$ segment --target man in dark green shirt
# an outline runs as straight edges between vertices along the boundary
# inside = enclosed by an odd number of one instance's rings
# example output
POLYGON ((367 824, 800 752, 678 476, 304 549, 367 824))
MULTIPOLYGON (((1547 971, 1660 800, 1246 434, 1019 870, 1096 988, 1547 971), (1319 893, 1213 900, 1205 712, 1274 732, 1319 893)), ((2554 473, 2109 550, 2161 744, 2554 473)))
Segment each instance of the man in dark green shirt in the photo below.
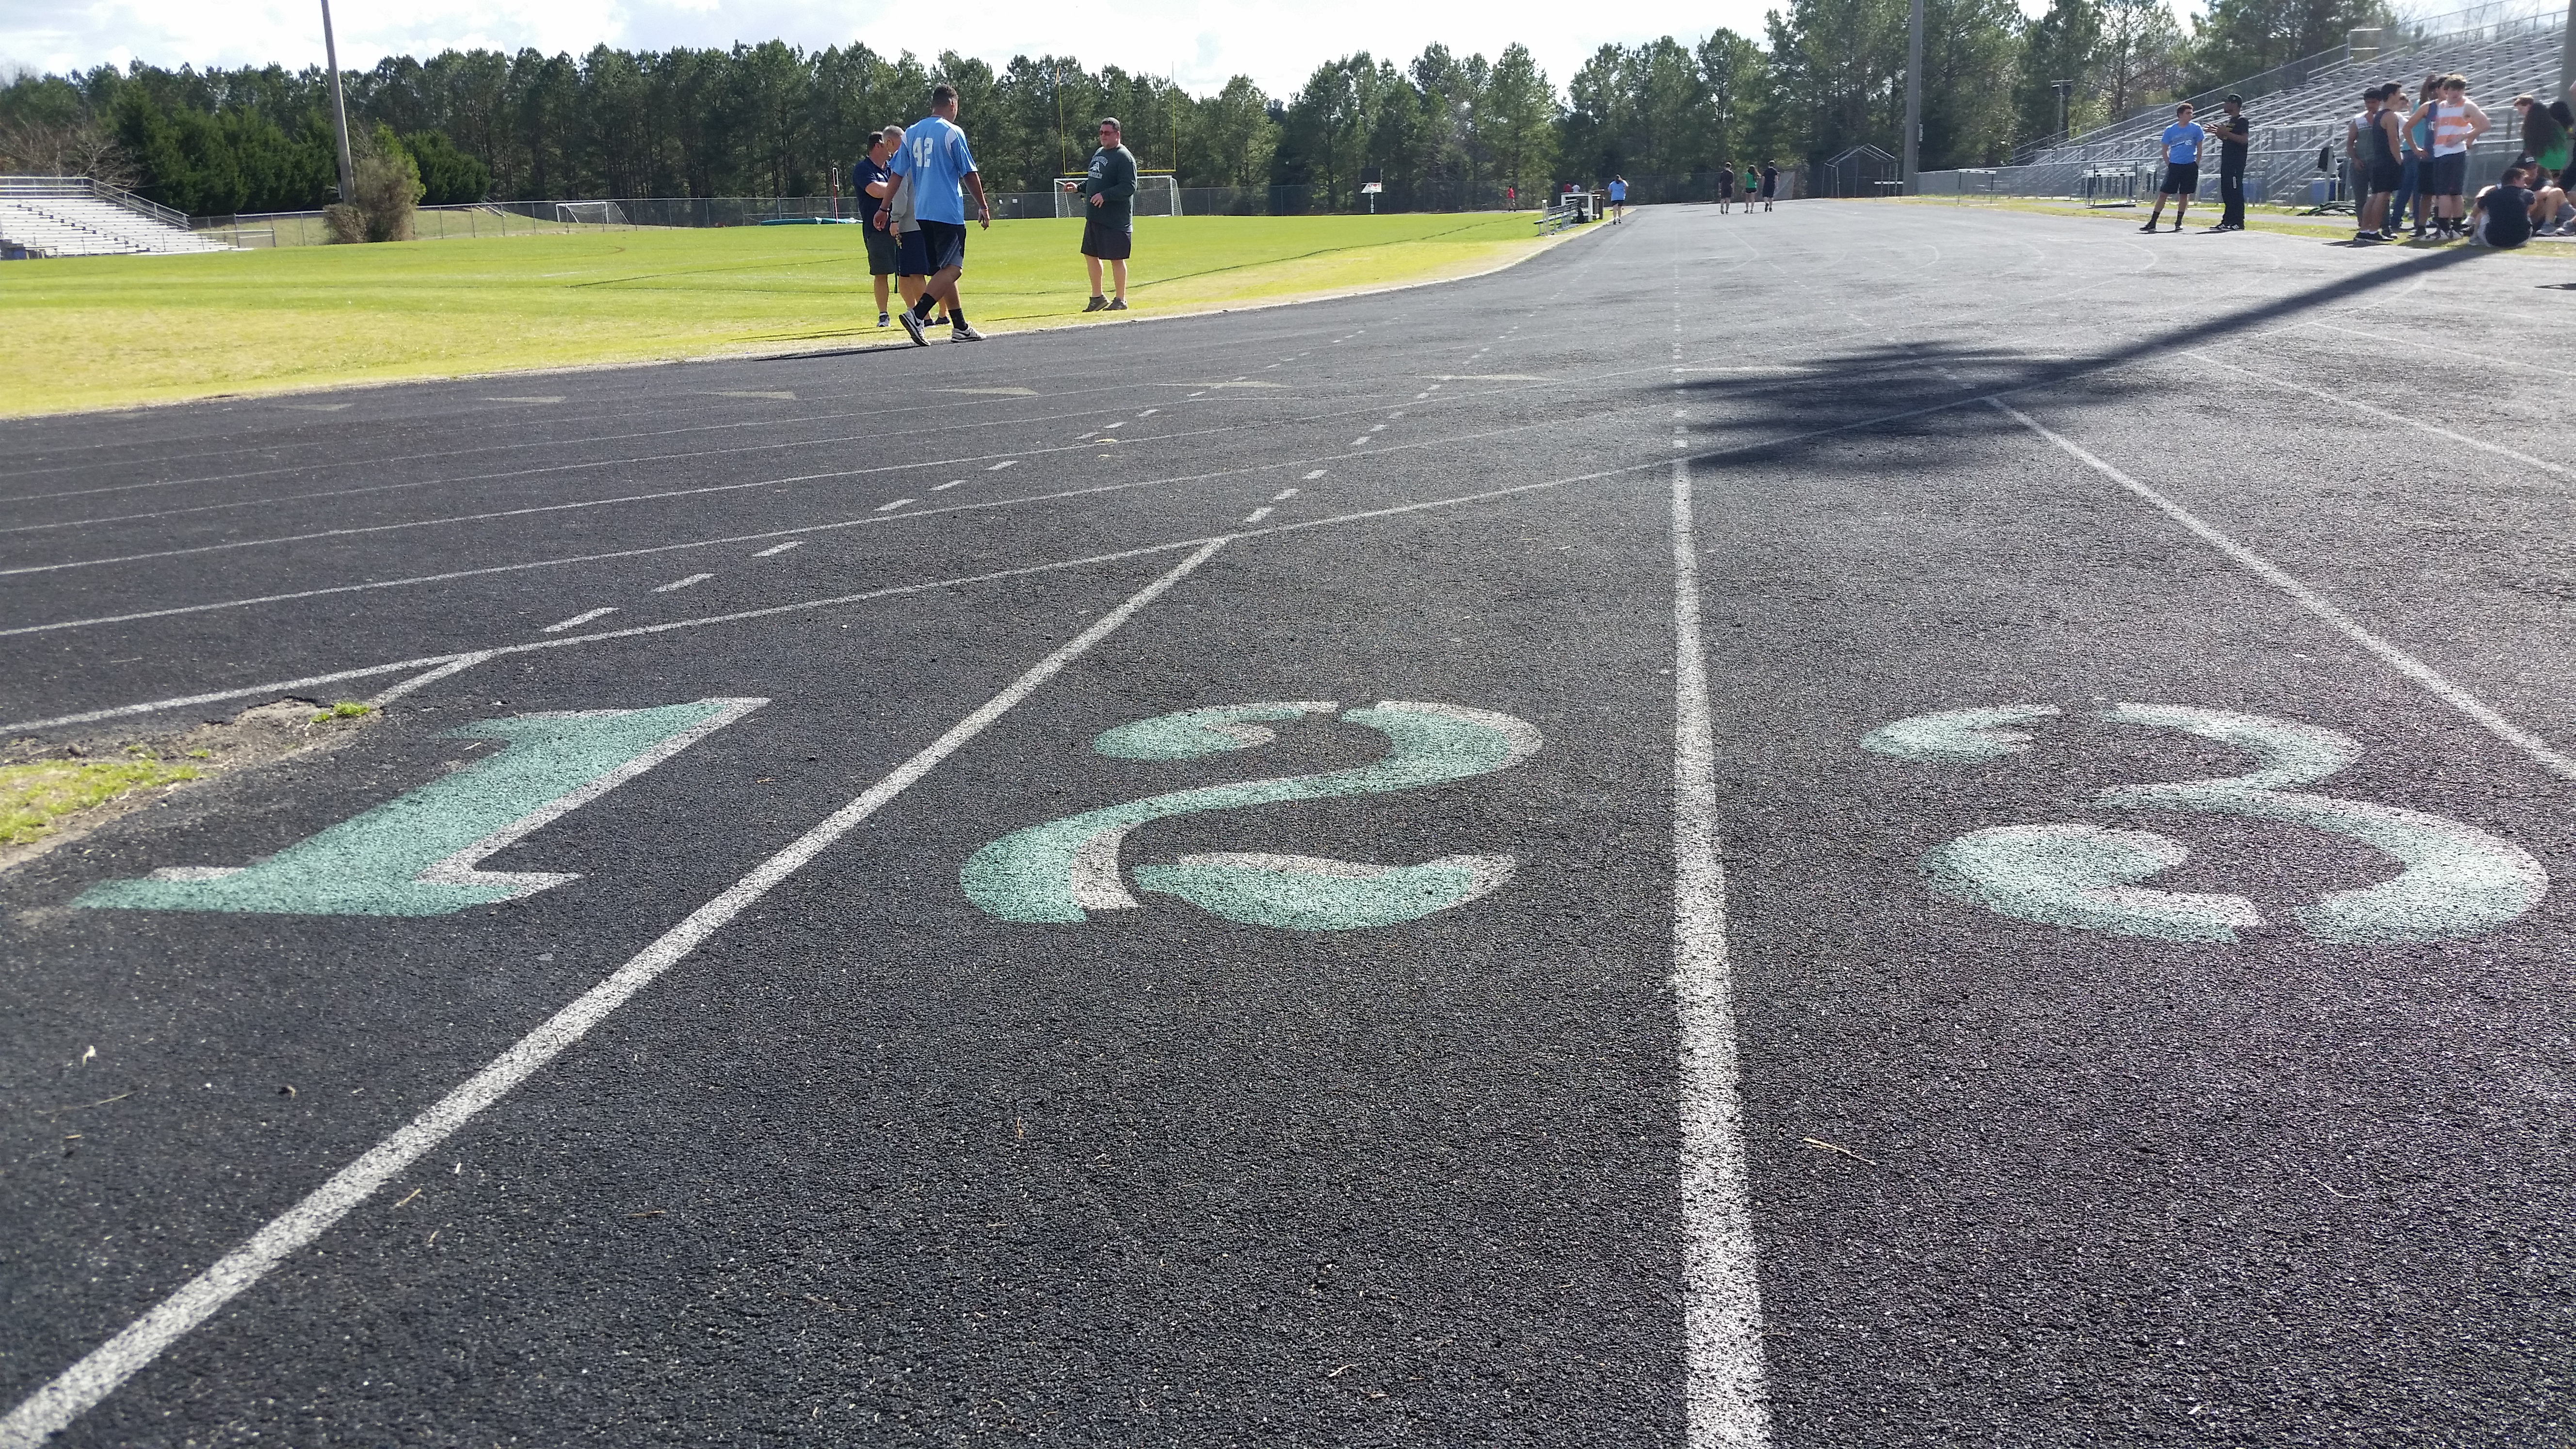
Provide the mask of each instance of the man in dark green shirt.
POLYGON ((1127 262, 1132 250, 1133 198, 1137 189, 1138 168, 1134 156, 1123 146, 1120 123, 1113 117, 1099 122, 1099 147, 1089 164, 1087 175, 1077 188, 1085 204, 1085 224, 1081 248, 1087 263, 1091 292, 1085 311, 1126 310, 1127 262), (1102 260, 1109 260, 1114 280, 1115 300, 1105 300, 1102 294, 1102 260))

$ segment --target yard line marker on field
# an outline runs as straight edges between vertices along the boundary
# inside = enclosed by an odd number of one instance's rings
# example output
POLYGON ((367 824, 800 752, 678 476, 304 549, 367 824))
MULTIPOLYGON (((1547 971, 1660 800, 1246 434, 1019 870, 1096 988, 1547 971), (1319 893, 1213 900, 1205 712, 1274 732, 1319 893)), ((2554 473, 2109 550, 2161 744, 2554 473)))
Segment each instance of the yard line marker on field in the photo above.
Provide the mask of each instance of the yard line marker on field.
POLYGON ((615 607, 603 607, 588 611, 542 628, 540 633, 556 633, 605 616, 618 611, 615 607))
POLYGON ((2149 504, 2253 574, 2290 597, 2311 614, 2553 774, 2576 782, 2576 761, 2449 680, 2432 667, 2369 630, 2292 575, 2198 517, 2188 509, 1998 399, 1987 398, 1988 404, 2149 504))
POLYGON ((1275 510, 1270 506, 1265 505, 1257 508, 1244 519, 1243 523, 1250 524, 1257 523, 1271 514, 1275 510))
POLYGON ((702 572, 686 576, 657 587, 652 591, 656 593, 667 593, 687 588, 716 576, 710 572, 702 572))
POLYGON ((903 764, 701 907, 461 1084, 106 1342, 29 1396, 0 1421, 0 1449, 31 1448, 77 1419, 290 1256, 315 1241, 361 1203, 583 1038, 585 1034, 853 828, 865 821, 1197 568, 1231 539, 1212 539, 1042 660, 903 764))
POLYGON ((752 557, 771 557, 803 546, 803 540, 792 540, 756 552, 752 557))
POLYGON ((898 509, 916 501, 912 498, 899 498, 877 507, 873 512, 882 513, 898 509))

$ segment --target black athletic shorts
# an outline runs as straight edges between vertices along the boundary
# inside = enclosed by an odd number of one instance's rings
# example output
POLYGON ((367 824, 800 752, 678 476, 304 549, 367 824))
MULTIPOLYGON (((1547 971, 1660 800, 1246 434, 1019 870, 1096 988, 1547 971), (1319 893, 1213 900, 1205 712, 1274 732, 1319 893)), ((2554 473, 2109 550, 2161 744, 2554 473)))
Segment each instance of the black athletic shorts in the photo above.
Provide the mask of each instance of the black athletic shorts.
POLYGON ((2196 195, 2199 181, 2199 168, 2197 163, 2168 163, 2161 189, 2162 194, 2181 196, 2187 198, 2196 195))
POLYGON ((921 219, 919 234, 931 272, 953 268, 962 270, 965 252, 967 229, 963 223, 950 223, 921 219))
POLYGON ((889 232, 878 228, 871 222, 862 222, 870 273, 876 276, 896 275, 900 273, 901 249, 899 240, 889 232))
POLYGON ((2403 163, 2393 160, 2375 160, 2369 166, 2368 190, 2372 194, 2394 193, 2401 187, 2404 177, 2403 163))
POLYGON ((1080 250, 1082 255, 1102 260, 1126 260, 1132 255, 1132 228, 1097 217, 1086 218, 1080 250))
POLYGON ((896 275, 907 277, 928 276, 931 271, 922 233, 917 229, 900 233, 898 241, 899 260, 896 275))
POLYGON ((2465 195, 2468 153, 2463 151, 2445 155, 2432 155, 2427 167, 2418 169, 2423 178, 2421 192, 2437 197, 2465 195))

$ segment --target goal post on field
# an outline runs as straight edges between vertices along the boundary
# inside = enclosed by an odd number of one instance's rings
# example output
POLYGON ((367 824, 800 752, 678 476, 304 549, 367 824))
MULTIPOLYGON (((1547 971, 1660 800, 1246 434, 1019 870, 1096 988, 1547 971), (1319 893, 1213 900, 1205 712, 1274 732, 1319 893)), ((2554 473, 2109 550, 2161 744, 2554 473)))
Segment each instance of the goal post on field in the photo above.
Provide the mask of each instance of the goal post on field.
MULTIPOLYGON (((1183 212, 1175 175, 1168 171, 1140 171, 1133 206, 1133 214, 1141 216, 1181 216, 1183 212)), ((1056 215, 1060 218, 1070 218, 1088 211, 1087 203, 1076 189, 1087 177, 1081 174, 1058 176, 1055 189, 1056 215)))
POLYGON ((628 225, 628 219, 622 208, 614 201, 573 201, 555 203, 555 219, 560 224, 583 224, 617 226, 622 227, 628 225))

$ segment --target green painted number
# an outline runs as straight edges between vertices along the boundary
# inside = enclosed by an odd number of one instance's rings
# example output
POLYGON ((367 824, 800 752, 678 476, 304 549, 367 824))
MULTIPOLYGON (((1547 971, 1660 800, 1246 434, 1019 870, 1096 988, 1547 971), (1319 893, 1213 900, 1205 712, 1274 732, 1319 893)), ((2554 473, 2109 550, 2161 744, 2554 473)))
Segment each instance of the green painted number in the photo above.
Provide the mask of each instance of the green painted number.
MULTIPOLYGON (((993 841, 967 861, 960 880, 970 900, 991 915, 1014 922, 1078 923, 1090 912, 1137 908, 1121 876, 1120 853, 1125 835, 1145 823, 1188 814, 1266 804, 1415 789, 1502 770, 1534 754, 1543 742, 1536 728, 1506 715, 1439 704, 1383 702, 1341 711, 1339 719, 1382 733, 1393 747, 1388 756, 1366 767, 1307 776, 1273 778, 1173 792, 1052 821, 993 841)), ((1386 866, 1295 855, 1211 853, 1135 870, 1137 888, 1181 898, 1230 921, 1294 930, 1352 930, 1406 922, 1480 898, 1507 883, 1515 867, 1510 856, 1457 855, 1409 866, 1386 866)), ((1185 711, 1110 729, 1093 741, 1096 752, 1118 758, 1173 761, 1256 747, 1276 738, 1266 723, 1334 713, 1334 703, 1309 701, 1254 704, 1185 711)))
POLYGON ((634 710, 530 715, 465 724, 450 736, 508 741, 504 750, 246 867, 168 867, 145 879, 104 882, 73 901, 77 907, 270 913, 427 916, 523 897, 578 878, 572 874, 482 871, 475 864, 678 753, 767 701, 758 699, 709 699, 686 704, 634 710))
MULTIPOLYGON (((2360 743, 2338 732, 2274 718, 2187 707, 2121 704, 2098 714, 2110 723, 2176 731, 2242 750, 2257 767, 2234 777, 2103 789, 2095 798, 2104 807, 2145 812, 2229 815, 2274 821, 2362 842, 2402 867, 2394 877, 2371 886, 2331 892, 2291 913, 2317 939, 2355 943, 2464 939, 2497 930, 2533 909, 2547 892, 2547 875, 2530 853, 2485 831, 2433 814, 2291 789, 2324 780, 2360 758, 2360 743)), ((1935 890, 2015 919, 2175 940, 2236 941, 2238 930, 2262 924, 2254 903, 2239 895, 2168 892, 2134 884, 2184 862, 2188 848, 2163 834, 2066 825, 2003 825, 1956 838, 1928 852, 1922 865, 1935 890)), ((2058 715, 2052 706, 2032 705, 1944 712, 1895 722, 1864 737, 1862 748, 1896 758, 1968 762, 1992 760, 2030 747, 2023 727, 2058 715)))

